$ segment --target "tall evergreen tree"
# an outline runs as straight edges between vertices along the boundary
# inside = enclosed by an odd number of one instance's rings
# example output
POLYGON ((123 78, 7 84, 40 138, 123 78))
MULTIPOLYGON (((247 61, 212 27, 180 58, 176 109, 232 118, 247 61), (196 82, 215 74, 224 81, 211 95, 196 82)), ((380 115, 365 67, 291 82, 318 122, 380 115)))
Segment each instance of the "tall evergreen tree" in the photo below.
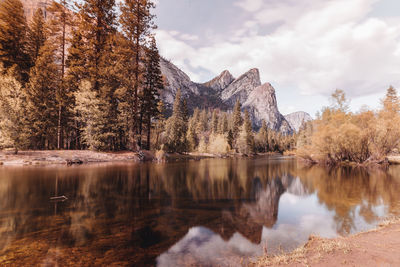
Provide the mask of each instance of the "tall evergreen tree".
POLYGON ((94 90, 99 92, 103 82, 101 75, 105 60, 109 55, 108 50, 109 46, 107 45, 108 39, 116 30, 116 21, 115 0, 84 0, 82 4, 78 5, 80 9, 79 14, 81 20, 79 24, 79 30, 81 33, 86 47, 85 51, 87 59, 86 64, 87 71, 94 90))
POLYGON ((73 139, 73 144, 71 144, 75 149, 79 149, 81 147, 80 138, 80 125, 74 114, 75 102, 75 92, 78 91, 80 85, 82 80, 89 77, 88 71, 86 67, 87 65, 87 47, 83 39, 83 34, 77 26, 79 22, 76 18, 73 22, 73 26, 71 30, 71 34, 72 36, 68 50, 66 62, 66 68, 67 70, 65 80, 67 90, 66 91, 68 101, 65 104, 65 112, 68 113, 70 118, 73 119, 67 121, 67 127, 72 142, 73 139))
POLYGON ((60 81, 60 85, 57 91, 58 110, 57 131, 57 149, 61 149, 63 146, 63 140, 62 135, 63 127, 66 121, 63 117, 63 113, 65 110, 65 106, 68 101, 67 97, 65 77, 66 75, 66 51, 68 43, 67 40, 67 32, 71 25, 71 19, 68 2, 66 0, 62 0, 59 2, 53 1, 51 5, 48 9, 48 12, 51 13, 52 17, 49 24, 50 26, 49 37, 57 49, 57 53, 58 57, 57 61, 60 66, 60 77, 58 78, 60 81))
POLYGON ((235 104, 233 112, 233 117, 232 132, 234 143, 237 141, 243 121, 241 113, 241 104, 239 100, 240 99, 238 99, 235 104))
POLYGON ((257 147, 258 151, 263 152, 267 152, 268 148, 268 129, 265 120, 262 120, 262 125, 257 134, 257 147))
POLYGON ((33 140, 32 146, 35 148, 44 149, 50 149, 57 148, 57 144, 55 141, 57 130, 57 113, 58 109, 57 92, 60 86, 59 74, 60 70, 57 64, 56 47, 50 42, 46 42, 40 51, 39 56, 36 61, 35 65, 31 70, 30 75, 30 79, 28 87, 29 103, 30 106, 28 115, 32 124, 33 140))
POLYGON ((157 114, 155 131, 156 135, 155 146, 158 150, 160 146, 160 138, 162 133, 165 129, 165 119, 164 115, 165 111, 165 107, 164 104, 162 100, 159 100, 158 104, 157 105, 157 114))
POLYGON ((23 6, 20 0, 4 0, 0 2, 0 61, 6 69, 14 67, 21 77, 20 78, 24 83, 28 81, 30 65, 29 55, 26 52, 26 40, 27 24, 24 12, 23 6))
POLYGON ((211 129, 212 133, 217 133, 218 131, 218 115, 216 110, 214 109, 212 113, 211 124, 211 129))
POLYGON ((246 109, 245 111, 243 124, 244 128, 245 136, 246 139, 247 151, 249 151, 249 153, 254 153, 254 138, 252 128, 252 123, 248 110, 246 109))
POLYGON ((154 116, 156 116, 158 111, 157 106, 159 100, 159 96, 160 92, 164 88, 163 79, 160 66, 160 57, 156 43, 155 37, 151 37, 150 46, 146 51, 146 66, 145 81, 141 107, 142 107, 141 112, 144 114, 147 132, 147 149, 150 150, 151 121, 154 116))
POLYGON ((33 66, 35 63, 37 58, 38 58, 41 47, 43 46, 46 40, 46 35, 45 20, 42 9, 38 8, 35 12, 33 16, 32 20, 29 25, 27 33, 27 39, 26 48, 27 52, 29 55, 33 66))
POLYGON ((219 117, 218 126, 218 132, 221 134, 225 134, 227 133, 229 129, 228 128, 228 118, 226 113, 224 112, 222 116, 219 117))
POLYGON ((172 116, 168 119, 166 127, 167 137, 168 138, 167 145, 167 150, 171 152, 182 152, 186 151, 187 140, 186 137, 187 122, 185 120, 185 115, 183 111, 184 110, 183 106, 183 102, 181 98, 181 91, 179 88, 176 94, 174 103, 173 108, 173 112, 172 116))
POLYGON ((128 85, 127 92, 129 99, 130 108, 132 114, 129 116, 131 119, 129 127, 130 137, 130 147, 133 148, 135 142, 134 138, 139 126, 137 115, 139 110, 139 91, 143 86, 143 76, 145 71, 140 63, 142 61, 141 57, 144 53, 144 48, 151 33, 151 30, 156 28, 155 27, 153 20, 155 16, 151 14, 151 9, 155 7, 154 3, 149 0, 125 0, 120 7, 121 13, 120 18, 120 22, 122 29, 124 35, 128 41, 127 47, 128 51, 129 63, 126 67, 128 71, 128 85))

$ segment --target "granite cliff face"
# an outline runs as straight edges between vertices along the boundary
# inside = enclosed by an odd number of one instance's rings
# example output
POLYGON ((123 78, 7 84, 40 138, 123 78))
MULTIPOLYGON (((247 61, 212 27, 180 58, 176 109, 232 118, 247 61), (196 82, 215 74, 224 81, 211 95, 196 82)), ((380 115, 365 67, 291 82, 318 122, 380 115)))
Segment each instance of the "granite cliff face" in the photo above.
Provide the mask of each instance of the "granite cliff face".
POLYGON ((299 111, 300 112, 295 112, 284 116, 294 131, 298 132, 301 126, 305 123, 312 120, 312 118, 309 114, 305 112, 299 111))
POLYGON ((256 88, 261 85, 260 77, 258 69, 252 69, 233 81, 221 92, 221 99, 226 103, 231 106, 233 106, 238 98, 242 104, 246 101, 251 92, 256 88))
POLYGON ((242 110, 246 109, 250 112, 255 128, 260 128, 263 120, 265 120, 269 128, 286 134, 290 134, 294 131, 283 115, 279 112, 276 99, 275 90, 270 83, 261 84, 259 69, 252 69, 247 72, 236 79, 226 70, 210 81, 202 84, 192 82, 186 74, 170 62, 162 58, 161 63, 161 70, 168 84, 166 89, 162 96, 168 107, 171 108, 177 88, 181 88, 183 94, 188 100, 189 107, 193 110, 195 107, 204 108, 212 107, 224 110, 232 110, 238 98, 242 104, 242 110))
POLYGON ((293 130, 282 114, 279 112, 276 99, 275 90, 270 83, 266 83, 266 84, 259 86, 252 91, 249 95, 246 101, 243 105, 243 108, 248 109, 252 118, 253 122, 257 128, 261 125, 264 119, 268 127, 277 131, 288 134, 293 132, 293 130))

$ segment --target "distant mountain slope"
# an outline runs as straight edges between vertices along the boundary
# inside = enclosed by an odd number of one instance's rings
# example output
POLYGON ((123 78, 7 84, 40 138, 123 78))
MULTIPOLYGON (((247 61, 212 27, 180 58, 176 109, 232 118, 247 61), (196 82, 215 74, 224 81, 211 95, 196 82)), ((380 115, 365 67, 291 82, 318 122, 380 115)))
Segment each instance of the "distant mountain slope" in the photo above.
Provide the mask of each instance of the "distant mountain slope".
POLYGON ((312 120, 312 118, 308 113, 301 111, 297 112, 295 112, 284 116, 286 120, 287 121, 288 121, 293 130, 295 130, 297 133, 304 122, 305 123, 312 120))
POLYGON ((173 103, 174 97, 178 88, 181 88, 183 95, 188 99, 188 103, 192 111, 195 107, 204 108, 212 107, 224 110, 232 110, 237 99, 242 103, 242 109, 248 109, 253 120, 254 128, 258 128, 262 125, 262 120, 265 120, 269 128, 286 134, 290 134, 294 132, 289 123, 279 111, 276 99, 275 90, 269 82, 262 86, 258 69, 252 69, 235 79, 229 71, 225 70, 221 74, 210 81, 202 84, 192 82, 188 76, 181 70, 169 61, 161 59, 161 70, 168 84, 166 89, 161 96, 170 109, 173 103))

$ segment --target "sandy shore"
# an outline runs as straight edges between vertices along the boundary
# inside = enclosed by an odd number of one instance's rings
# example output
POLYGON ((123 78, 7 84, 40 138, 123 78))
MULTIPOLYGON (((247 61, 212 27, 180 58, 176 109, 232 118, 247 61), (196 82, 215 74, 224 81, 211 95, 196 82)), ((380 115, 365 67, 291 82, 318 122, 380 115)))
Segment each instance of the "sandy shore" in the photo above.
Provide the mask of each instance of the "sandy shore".
POLYGON ((199 160, 205 158, 212 158, 231 157, 236 155, 217 155, 205 153, 172 154, 163 153, 161 157, 156 153, 149 151, 141 151, 140 153, 127 151, 115 152, 98 152, 86 150, 64 150, 26 151, 21 151, 16 154, 12 151, 0 151, 0 165, 11 165, 15 166, 32 165, 42 165, 71 164, 69 163, 78 164, 116 162, 134 162, 147 161, 170 162, 194 160, 199 160))
POLYGON ((12 152, 4 151, 0 151, 0 165, 38 165, 61 164, 66 164, 69 162, 89 163, 110 162, 126 162, 130 161, 134 162, 139 161, 138 153, 128 152, 118 152, 112 153, 88 151, 72 150, 62 150, 60 151, 21 151, 16 155, 12 152))
POLYGON ((400 266, 400 219, 384 222, 376 229, 354 235, 347 237, 341 237, 333 239, 328 239, 316 237, 310 237, 310 240, 303 246, 290 253, 273 256, 263 256, 250 266, 337 266, 400 266))

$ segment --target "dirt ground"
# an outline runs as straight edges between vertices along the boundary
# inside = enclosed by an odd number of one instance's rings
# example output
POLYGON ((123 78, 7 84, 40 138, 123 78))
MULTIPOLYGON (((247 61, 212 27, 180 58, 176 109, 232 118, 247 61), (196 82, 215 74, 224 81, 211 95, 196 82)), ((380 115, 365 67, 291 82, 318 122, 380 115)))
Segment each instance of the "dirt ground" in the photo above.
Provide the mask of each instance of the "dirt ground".
POLYGON ((400 219, 385 221, 376 229, 372 230, 347 237, 341 237, 334 239, 327 239, 316 237, 310 237, 310 240, 303 246, 288 254, 272 256, 264 256, 258 259, 252 266, 330 266, 334 267, 339 266, 400 266, 400 219))

